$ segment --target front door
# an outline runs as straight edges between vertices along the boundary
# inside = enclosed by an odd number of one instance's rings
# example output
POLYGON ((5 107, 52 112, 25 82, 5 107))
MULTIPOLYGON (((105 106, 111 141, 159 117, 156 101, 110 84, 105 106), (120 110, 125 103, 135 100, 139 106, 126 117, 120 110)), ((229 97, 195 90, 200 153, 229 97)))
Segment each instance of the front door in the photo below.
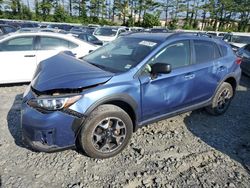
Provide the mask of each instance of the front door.
POLYGON ((172 72, 168 74, 159 74, 156 78, 152 78, 149 74, 144 73, 139 77, 141 84, 142 112, 143 121, 152 118, 163 115, 167 113, 175 111, 185 107, 186 106, 192 104, 192 95, 194 88, 193 81, 195 77, 195 74, 190 66, 190 56, 191 52, 190 47, 190 41, 186 40, 184 41, 179 41, 169 44, 150 60, 146 66, 145 70, 148 70, 155 63, 166 63, 171 64, 172 68, 172 72))

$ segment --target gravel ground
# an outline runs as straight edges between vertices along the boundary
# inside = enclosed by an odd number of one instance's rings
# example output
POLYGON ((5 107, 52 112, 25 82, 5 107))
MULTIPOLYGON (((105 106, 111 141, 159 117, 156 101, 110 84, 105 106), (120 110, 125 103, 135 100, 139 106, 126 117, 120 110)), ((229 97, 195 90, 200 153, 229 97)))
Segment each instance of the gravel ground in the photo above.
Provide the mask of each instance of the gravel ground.
POLYGON ((24 147, 21 141, 20 124, 20 105, 22 98, 22 94, 28 85, 2 86, 0 88, 0 187, 72 187, 76 188, 87 187, 237 187, 250 187, 250 115, 249 111, 250 91, 250 78, 243 76, 236 97, 232 103, 230 108, 226 114, 219 117, 215 117, 208 115, 202 110, 187 113, 162 121, 152 124, 139 130, 134 134, 129 146, 120 154, 114 158, 103 160, 97 160, 89 158, 81 154, 74 150, 70 150, 54 153, 39 153, 33 152, 24 147))

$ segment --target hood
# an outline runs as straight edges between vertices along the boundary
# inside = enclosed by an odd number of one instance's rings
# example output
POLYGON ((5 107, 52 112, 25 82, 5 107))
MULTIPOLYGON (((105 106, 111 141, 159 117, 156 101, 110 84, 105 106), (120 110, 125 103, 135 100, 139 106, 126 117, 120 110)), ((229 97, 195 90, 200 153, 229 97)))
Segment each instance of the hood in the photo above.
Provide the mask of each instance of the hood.
POLYGON ((48 59, 40 63, 37 69, 33 79, 31 85, 34 89, 40 92, 62 89, 78 89, 88 87, 99 84, 107 82, 113 75, 113 73, 107 72, 103 70, 84 61, 79 60, 75 58, 64 53, 59 53, 59 54, 48 59))
POLYGON ((95 35, 96 38, 103 42, 110 42, 116 39, 118 37, 114 36, 101 36, 95 35))

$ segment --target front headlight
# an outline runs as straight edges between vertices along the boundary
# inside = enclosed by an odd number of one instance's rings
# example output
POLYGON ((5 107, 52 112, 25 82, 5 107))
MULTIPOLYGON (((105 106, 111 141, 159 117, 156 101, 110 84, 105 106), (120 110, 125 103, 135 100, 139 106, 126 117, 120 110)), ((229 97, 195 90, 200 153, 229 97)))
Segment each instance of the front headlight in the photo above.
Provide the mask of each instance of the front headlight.
POLYGON ((73 104, 81 98, 81 95, 77 95, 77 96, 57 97, 45 98, 41 98, 33 99, 29 101, 28 100, 28 105, 29 105, 34 108, 47 110, 50 111, 60 110, 64 108, 67 108, 73 104))

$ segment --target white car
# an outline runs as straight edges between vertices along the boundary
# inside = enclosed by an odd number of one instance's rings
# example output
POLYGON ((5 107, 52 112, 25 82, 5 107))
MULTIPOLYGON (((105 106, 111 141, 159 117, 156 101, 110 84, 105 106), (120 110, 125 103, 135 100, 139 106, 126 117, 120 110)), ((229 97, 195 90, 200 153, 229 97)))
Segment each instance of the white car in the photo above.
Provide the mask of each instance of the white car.
POLYGON ((106 43, 110 42, 114 40, 122 33, 126 32, 126 29, 125 28, 113 27, 98 27, 100 28, 96 28, 93 34, 93 35, 105 44, 106 43))
POLYGON ((231 33, 227 33, 223 38, 223 40, 229 43, 234 51, 236 51, 240 48, 244 47, 245 45, 250 43, 250 33, 233 32, 231 33))
POLYGON ((55 55, 62 51, 71 51, 77 58, 81 58, 90 52, 98 48, 97 46, 88 43, 76 38, 72 36, 57 33, 39 32, 34 33, 14 33, 0 37, 0 84, 6 83, 10 83, 27 82, 31 81, 34 73, 38 64, 42 61, 55 55))

